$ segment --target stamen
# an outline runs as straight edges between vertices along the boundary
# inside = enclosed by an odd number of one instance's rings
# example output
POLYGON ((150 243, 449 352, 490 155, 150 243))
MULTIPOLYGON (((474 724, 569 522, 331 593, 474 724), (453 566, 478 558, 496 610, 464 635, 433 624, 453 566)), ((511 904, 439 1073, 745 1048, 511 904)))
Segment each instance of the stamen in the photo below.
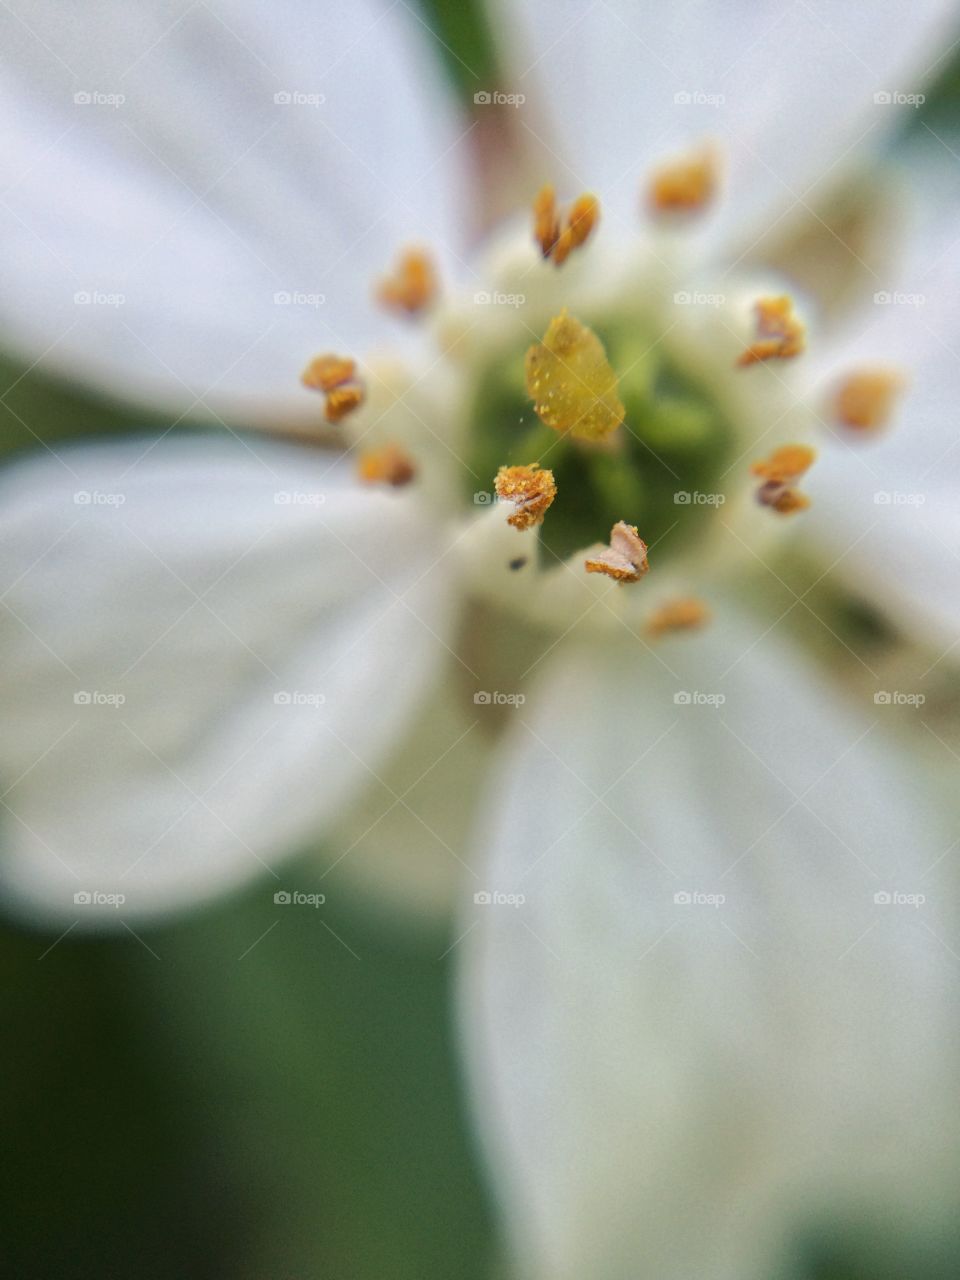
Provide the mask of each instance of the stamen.
POLYGON ((567 215, 565 226, 558 210, 554 188, 549 183, 541 188, 533 202, 534 236, 544 258, 553 261, 558 268, 564 262, 573 250, 583 245, 591 234, 599 219, 600 211, 599 201, 592 194, 584 193, 573 202, 567 215))
POLYGON ((604 348, 598 337, 564 309, 550 324, 542 344, 534 344, 527 351, 525 362, 526 390, 533 400, 535 412, 546 425, 559 432, 569 432, 577 438, 596 442, 608 439, 624 420, 625 409, 617 394, 617 376, 608 362, 604 348))
POLYGON ((357 366, 353 359, 332 354, 324 354, 314 358, 301 375, 301 380, 304 386, 326 392, 354 378, 357 366))
POLYGON ((647 195, 649 206, 655 214, 687 214, 699 212, 712 201, 718 185, 719 165, 715 151, 710 147, 704 147, 697 151, 674 159, 656 170, 651 177, 647 195))
POLYGON ((750 470, 752 474, 764 480, 757 492, 757 501, 783 515, 790 515, 806 509, 811 505, 809 497, 799 492, 793 484, 805 474, 816 459, 816 451, 807 445, 793 444, 779 447, 769 458, 752 463, 750 470))
POLYGON ((751 474, 772 482, 785 483, 799 479, 810 467, 816 459, 816 451, 809 446, 797 444, 780 446, 768 459, 755 462, 750 466, 751 474))
POLYGON ((793 312, 793 302, 788 294, 773 298, 761 298, 755 304, 757 340, 740 355, 736 363, 741 366, 748 366, 754 363, 774 358, 781 359, 790 358, 802 353, 805 348, 805 329, 793 312))
POLYGON ((671 632, 693 630, 703 627, 710 620, 710 612, 701 600, 692 597, 666 602, 654 611, 648 619, 647 630, 651 636, 658 637, 671 632))
POLYGON ((438 293, 438 282, 433 262, 424 249, 411 248, 402 252, 393 274, 381 280, 377 292, 377 299, 389 308, 411 315, 419 314, 434 302, 438 293))
POLYGON ((325 420, 336 425, 349 413, 363 403, 365 394, 362 383, 356 376, 356 364, 353 359, 329 353, 314 358, 301 375, 301 381, 304 386, 325 393, 325 420))
POLYGON ((905 388, 905 380, 893 371, 881 369, 864 369, 849 374, 837 387, 833 401, 833 411, 837 419, 842 425, 861 431, 873 431, 881 429, 889 423, 896 400, 905 388))
POLYGON ((758 502, 775 510, 779 515, 790 515, 808 509, 811 504, 810 498, 792 487, 774 482, 767 482, 758 490, 757 497, 758 502))
POLYGON ((416 474, 416 467, 411 458, 395 443, 388 443, 379 448, 364 451, 360 456, 358 462, 358 475, 361 482, 369 484, 385 484, 395 487, 401 487, 413 480, 416 474))
POLYGON ((553 472, 547 469, 541 470, 537 463, 528 465, 500 467, 495 478, 495 490, 501 500, 512 502, 515 506, 514 513, 508 517, 508 524, 519 530, 524 530, 542 523, 546 512, 554 500, 557 491, 553 472))
POLYGON ((597 546, 584 562, 587 573, 602 573, 622 583, 635 582, 645 575, 649 568, 646 545, 640 537, 637 528, 620 521, 612 527, 609 547, 597 546))

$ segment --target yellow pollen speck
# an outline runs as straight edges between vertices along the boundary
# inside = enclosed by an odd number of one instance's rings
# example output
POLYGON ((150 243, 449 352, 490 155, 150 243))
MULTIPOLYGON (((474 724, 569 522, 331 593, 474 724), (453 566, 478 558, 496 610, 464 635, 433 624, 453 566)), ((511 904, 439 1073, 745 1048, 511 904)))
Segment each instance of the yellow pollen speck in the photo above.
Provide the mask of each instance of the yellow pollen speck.
POLYGON ((628 525, 622 520, 612 527, 609 547, 599 546, 591 550, 585 563, 587 573, 602 573, 622 583, 635 582, 645 575, 649 568, 646 545, 640 537, 636 527, 628 525))
POLYGON ((701 211, 713 199, 718 185, 719 167, 716 155, 712 148, 705 147, 686 156, 678 157, 657 169, 651 177, 647 193, 648 205, 657 214, 693 213, 701 211))
POLYGON ((738 358, 736 363, 742 367, 773 358, 782 359, 794 357, 805 350, 805 329, 794 313, 792 300, 787 294, 778 297, 759 299, 755 305, 757 339, 738 358))
POLYGON ((691 597, 667 602, 654 611, 648 620, 647 629, 650 636, 659 636, 672 632, 699 629, 709 621, 710 613, 706 606, 698 599, 691 597))
POLYGON ((889 370, 879 369, 865 369, 848 374, 836 388, 833 400, 833 412, 839 424, 861 431, 872 431, 881 429, 888 424, 896 401, 904 389, 905 383, 901 376, 889 370))
POLYGON ((537 463, 528 465, 500 467, 495 478, 495 489, 499 499, 515 503, 515 511, 508 518, 508 523, 519 531, 542 523, 546 512, 554 500, 557 491, 553 472, 547 469, 541 470, 537 463))
POLYGON ((809 446, 797 444, 780 446, 769 458, 752 463, 750 470, 752 474, 768 481, 783 483, 794 481, 804 475, 816 459, 816 451, 809 446))
POLYGON ((357 469, 359 478, 363 483, 372 484, 382 483, 395 487, 404 486, 415 478, 416 468, 412 460, 400 447, 393 443, 388 443, 380 448, 364 451, 360 456, 357 469))
POLYGON ((550 324, 542 343, 532 345, 527 352, 525 362, 526 389, 534 403, 535 412, 546 425, 561 433, 569 432, 575 437, 596 442, 608 439, 624 420, 625 409, 617 394, 617 377, 608 361, 602 344, 595 334, 564 309, 550 324))
POLYGON ((548 184, 541 188, 533 202, 534 236, 544 258, 553 261, 556 266, 562 265, 573 250, 583 245, 591 234, 599 219, 600 209, 599 201, 592 194, 584 193, 573 202, 566 217, 565 224, 558 210, 554 188, 548 184))
POLYGON ((301 375, 302 384, 311 389, 321 391, 325 396, 325 420, 336 425, 350 412, 363 402, 365 393, 362 384, 356 376, 356 363, 350 358, 327 353, 314 358, 301 375))
POLYGON ((438 291, 438 283, 435 269, 431 258, 423 249, 409 248, 401 254, 393 274, 381 280, 377 290, 377 297, 380 302, 391 309, 411 315, 419 314, 435 301, 438 291))

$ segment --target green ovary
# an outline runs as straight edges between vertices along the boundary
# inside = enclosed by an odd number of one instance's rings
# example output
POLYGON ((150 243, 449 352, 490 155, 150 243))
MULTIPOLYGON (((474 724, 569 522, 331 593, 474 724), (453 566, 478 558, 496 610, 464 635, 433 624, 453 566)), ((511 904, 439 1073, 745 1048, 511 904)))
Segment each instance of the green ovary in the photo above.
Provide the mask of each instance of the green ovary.
POLYGON ((618 393, 626 409, 626 420, 607 444, 581 442, 547 427, 538 420, 524 384, 525 346, 508 359, 502 357, 481 372, 473 405, 469 462, 481 484, 471 475, 472 489, 490 487, 499 466, 538 463, 554 472, 558 495, 539 531, 548 562, 555 557, 566 558, 593 544, 607 541, 612 527, 619 519, 635 526, 658 558, 684 547, 704 532, 705 525, 718 510, 716 500, 704 497, 723 493, 722 474, 733 454, 734 430, 707 389, 680 373, 646 333, 632 331, 621 322, 615 327, 594 326, 619 377, 618 393), (687 503, 676 495, 691 495, 687 503))

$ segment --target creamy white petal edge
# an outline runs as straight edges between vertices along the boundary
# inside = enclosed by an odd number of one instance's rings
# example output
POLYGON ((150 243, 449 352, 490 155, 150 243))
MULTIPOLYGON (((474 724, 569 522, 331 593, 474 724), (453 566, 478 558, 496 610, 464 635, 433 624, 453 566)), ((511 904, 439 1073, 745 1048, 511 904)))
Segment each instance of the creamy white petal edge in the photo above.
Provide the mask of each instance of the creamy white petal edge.
POLYGON ((313 0, 105 3, 66 12, 61 4, 15 0, 0 11, 3 129, 0 151, 5 186, 0 213, 6 268, 0 308, 5 344, 52 370, 154 405, 251 417, 305 404, 297 375, 319 348, 364 352, 376 341, 410 346, 411 328, 379 312, 372 291, 404 242, 425 240, 447 265, 456 251, 455 174, 464 157, 465 125, 456 121, 426 29, 404 5, 362 0, 346 5, 313 0))
POLYGON ((491 786, 485 887, 494 900, 465 912, 461 998, 476 1118, 524 1278, 567 1280, 588 1275, 609 1280, 767 1280, 794 1235, 824 1216, 878 1207, 897 1220, 917 1208, 931 1222, 959 1153, 951 1100, 956 1071, 954 903, 942 880, 955 834, 914 788, 873 707, 846 709, 790 649, 759 640, 764 624, 745 621, 662 651, 672 676, 628 642, 599 656, 587 646, 567 649, 529 700, 491 786), (924 894, 920 907, 896 901, 897 895, 924 894))
POLYGON ((4 897, 29 913, 90 923, 97 904, 74 907, 74 893, 124 894, 120 915, 105 903, 96 923, 191 904, 261 874, 274 887, 278 859, 322 833, 375 772, 445 661, 452 590, 445 580, 440 530, 412 496, 355 487, 345 467, 319 451, 204 436, 78 448, 10 467, 0 481, 3 561, 0 631, 3 640, 0 847, 4 897))
POLYGON ((500 0, 495 11, 502 49, 510 68, 510 90, 527 94, 526 119, 538 133, 545 122, 553 126, 541 176, 568 188, 597 191, 609 216, 629 232, 636 224, 640 187, 654 164, 715 138, 726 158, 726 192, 711 222, 712 230, 744 248, 781 218, 820 198, 857 149, 877 142, 896 121, 897 104, 873 101, 875 93, 908 94, 921 91, 956 33, 957 6, 944 0, 920 0, 906 12, 902 0, 879 0, 864 9, 820 0, 792 5, 766 0, 700 0, 669 6, 638 0, 500 0))
POLYGON ((459 906, 459 892, 465 885, 478 892, 483 881, 469 861, 474 857, 472 829, 497 741, 488 724, 487 707, 475 704, 466 668, 453 659, 386 760, 351 807, 336 823, 313 860, 330 892, 360 890, 360 904, 365 911, 378 913, 387 928, 412 927, 410 937, 436 945, 435 931, 448 927, 451 910, 459 906))
POLYGON ((957 406, 960 401, 960 244, 957 237, 956 210, 960 190, 952 168, 939 175, 934 163, 945 156, 936 143, 901 176, 911 191, 924 193, 924 205, 916 211, 899 261, 874 281, 873 295, 809 371, 815 389, 813 407, 830 431, 808 485, 817 505, 809 534, 824 561, 849 589, 865 595, 908 633, 952 651, 960 639, 960 438, 957 428, 957 406), (840 379, 854 370, 880 367, 901 375, 905 386, 888 429, 871 440, 846 431, 832 423, 830 403, 840 379))

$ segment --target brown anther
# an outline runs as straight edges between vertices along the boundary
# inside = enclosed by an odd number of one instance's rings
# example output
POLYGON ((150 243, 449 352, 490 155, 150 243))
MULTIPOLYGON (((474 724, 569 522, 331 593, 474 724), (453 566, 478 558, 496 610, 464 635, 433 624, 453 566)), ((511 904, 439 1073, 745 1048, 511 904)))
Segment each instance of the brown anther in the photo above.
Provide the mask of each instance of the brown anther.
POLYGON ((519 530, 524 530, 542 523, 546 512, 554 500, 557 491, 553 472, 547 469, 540 470, 538 463, 527 465, 500 467, 494 480, 495 490, 500 499, 514 503, 515 510, 508 518, 508 524, 519 530))
POLYGON ((648 206, 657 214, 689 214, 699 212, 712 201, 718 185, 719 167, 716 155, 712 148, 704 147, 696 152, 676 158, 660 167, 652 174, 647 193, 648 206))
POLYGON ((811 498, 792 487, 781 483, 770 481, 760 487, 757 493, 757 499, 761 504, 771 508, 781 515, 790 515, 808 509, 811 504, 811 498))
POLYGON ((840 424, 858 431, 873 431, 881 429, 888 424, 896 401, 904 389, 904 379, 893 371, 881 369, 864 369, 849 374, 840 382, 835 391, 832 406, 834 415, 840 424))
POLYGON ((380 302, 391 309, 411 315, 420 314, 435 301, 438 291, 437 275, 431 258, 423 249, 410 248, 402 251, 393 274, 381 280, 377 290, 377 297, 380 302))
POLYGON ((602 573, 622 583, 635 582, 644 576, 649 568, 646 545, 640 537, 637 528, 620 521, 612 527, 609 547, 599 546, 591 550, 585 563, 587 573, 602 573))
POLYGON ((666 602, 651 614, 647 623, 647 630, 650 635, 656 637, 672 632, 694 630, 702 627, 710 620, 710 612, 701 600, 691 597, 666 602))
POLYGON ((337 425, 347 415, 363 403, 365 393, 362 386, 358 383, 348 383, 328 391, 326 396, 324 416, 327 422, 337 425))
POLYGON ((554 188, 548 184, 541 188, 533 202, 534 236, 544 258, 553 261, 558 268, 569 256, 572 251, 585 243, 599 220, 600 206, 596 197, 585 192, 572 203, 564 221, 558 210, 554 188))
POLYGON ((379 448, 366 450, 359 457, 357 470, 360 481, 369 484, 385 484, 395 487, 401 487, 411 482, 416 474, 416 468, 411 458, 395 443, 388 443, 379 448))
POLYGON ((816 457, 816 451, 808 445, 790 444, 779 447, 768 458, 752 463, 750 472, 764 481, 757 492, 757 501, 783 515, 789 515, 807 509, 810 505, 810 499, 795 488, 795 484, 809 469, 816 457))
POLYGON ((534 229, 534 237, 540 248, 543 258, 549 258, 560 233, 560 225, 557 210, 555 192, 552 185, 546 184, 538 192, 533 203, 534 229))
POLYGON ((353 359, 328 353, 315 357, 301 375, 301 381, 305 387, 326 392, 354 378, 356 365, 353 359))
POLYGON ((752 474, 765 480, 782 484, 797 480, 808 471, 816 458, 816 451, 809 446, 800 444, 790 444, 779 447, 767 458, 753 463, 750 469, 752 474))
POLYGON ((792 300, 788 294, 777 297, 759 299, 755 305, 757 339, 738 358, 736 362, 739 366, 746 366, 773 358, 782 359, 790 358, 802 353, 805 348, 805 329, 794 313, 792 300))
POLYGON ((305 387, 322 392, 325 396, 325 420, 332 424, 337 424, 349 413, 362 403, 365 395, 363 385, 356 376, 356 365, 354 359, 327 353, 314 358, 301 375, 301 381, 305 387))

